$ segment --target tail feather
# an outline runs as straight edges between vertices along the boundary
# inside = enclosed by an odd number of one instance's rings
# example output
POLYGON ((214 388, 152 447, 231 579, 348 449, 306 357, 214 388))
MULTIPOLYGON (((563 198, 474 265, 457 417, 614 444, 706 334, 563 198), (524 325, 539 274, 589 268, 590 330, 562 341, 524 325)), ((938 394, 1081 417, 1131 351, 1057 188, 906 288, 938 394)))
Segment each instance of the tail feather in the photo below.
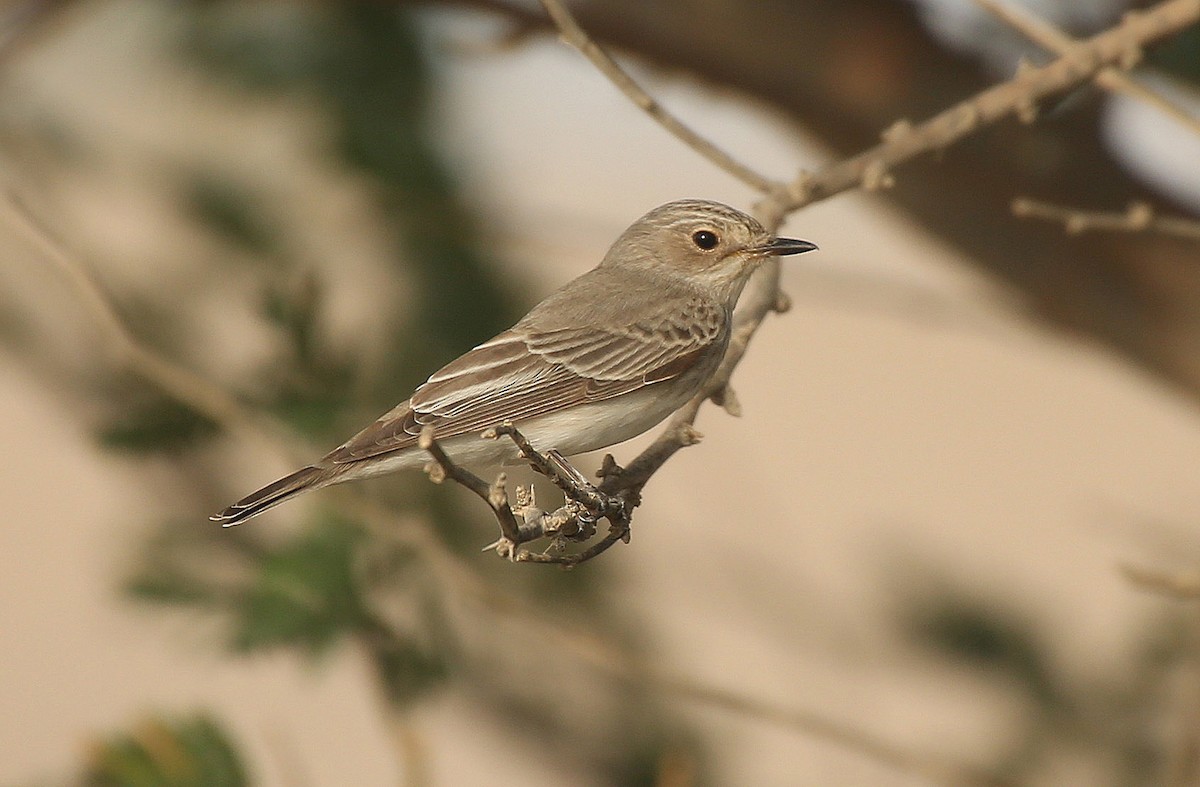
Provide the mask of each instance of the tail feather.
POLYGON ((302 492, 324 485, 333 479, 327 468, 307 466, 250 494, 209 518, 218 523, 225 527, 237 525, 269 509, 302 492))

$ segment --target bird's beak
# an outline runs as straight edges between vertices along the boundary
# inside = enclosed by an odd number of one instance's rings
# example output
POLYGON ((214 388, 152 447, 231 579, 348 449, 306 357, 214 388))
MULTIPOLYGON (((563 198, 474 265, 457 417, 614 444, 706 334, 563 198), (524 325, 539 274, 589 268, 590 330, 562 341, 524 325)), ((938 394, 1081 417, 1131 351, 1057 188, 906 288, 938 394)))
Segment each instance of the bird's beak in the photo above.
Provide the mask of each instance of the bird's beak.
POLYGON ((784 256, 798 254, 818 249, 816 244, 803 240, 787 238, 775 238, 767 243, 756 247, 751 247, 746 250, 748 254, 755 257, 784 256))

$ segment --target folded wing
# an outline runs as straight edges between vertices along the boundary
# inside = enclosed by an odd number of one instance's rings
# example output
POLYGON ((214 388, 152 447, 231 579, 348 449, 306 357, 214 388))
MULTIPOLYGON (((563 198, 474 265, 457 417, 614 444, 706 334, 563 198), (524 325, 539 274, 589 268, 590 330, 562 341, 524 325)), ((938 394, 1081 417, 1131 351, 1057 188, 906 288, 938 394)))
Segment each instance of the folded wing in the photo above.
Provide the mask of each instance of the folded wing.
POLYGON ((712 352, 722 352, 728 337, 728 317, 722 306, 698 299, 673 312, 652 313, 632 325, 539 330, 522 324, 471 350, 436 373, 403 405, 396 408, 324 458, 327 463, 346 464, 410 448, 426 425, 433 425, 439 439, 479 432, 507 421, 520 422, 578 405, 622 395, 681 376, 712 352))

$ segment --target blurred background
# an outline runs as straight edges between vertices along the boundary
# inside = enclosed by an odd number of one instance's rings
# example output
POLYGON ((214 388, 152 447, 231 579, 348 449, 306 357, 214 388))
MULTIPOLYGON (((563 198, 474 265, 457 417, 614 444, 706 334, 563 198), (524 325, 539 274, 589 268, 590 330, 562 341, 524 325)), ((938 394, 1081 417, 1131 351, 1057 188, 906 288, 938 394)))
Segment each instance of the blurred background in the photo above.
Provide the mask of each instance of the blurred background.
MULTIPOLYGON (((208 523, 209 513, 331 448, 400 400, 436 367, 505 327, 552 290, 596 264, 623 227, 660 202, 695 196, 751 208, 755 194, 668 136, 550 32, 537 4, 510 0, 333 4, 241 1, 45 0, 5 4, 0 42, 0 172, 7 195, 0 223, 0 395, 4 469, 0 476, 0 782, 16 785, 403 785, 1194 784, 1200 779, 1200 623, 1193 603, 1200 570, 1200 245, 1151 233, 1065 233, 1061 225, 1013 218, 1008 205, 1017 196, 1112 212, 1143 199, 1165 213, 1200 214, 1200 134, 1149 106, 1086 87, 1043 106, 1035 124, 1004 123, 897 171, 894 190, 838 196, 792 215, 783 232, 819 243, 822 252, 785 262, 784 286, 795 307, 765 324, 734 380, 745 415, 702 410, 703 443, 676 456, 648 485, 630 542, 573 571, 506 563, 479 549, 496 538, 494 519, 476 499, 414 473, 318 492, 231 531, 208 523), (138 345, 120 338, 110 306, 138 345)), ((784 180, 870 146, 898 118, 922 119, 1048 56, 966 0, 615 0, 572 4, 582 23, 683 120, 758 170, 784 180)), ((1150 49, 1139 77, 1200 115, 1200 29, 1150 49)), ((1029 1, 1029 7, 1077 36, 1103 31, 1138 3, 1029 1)), ((628 461, 651 436, 613 449, 628 461)))

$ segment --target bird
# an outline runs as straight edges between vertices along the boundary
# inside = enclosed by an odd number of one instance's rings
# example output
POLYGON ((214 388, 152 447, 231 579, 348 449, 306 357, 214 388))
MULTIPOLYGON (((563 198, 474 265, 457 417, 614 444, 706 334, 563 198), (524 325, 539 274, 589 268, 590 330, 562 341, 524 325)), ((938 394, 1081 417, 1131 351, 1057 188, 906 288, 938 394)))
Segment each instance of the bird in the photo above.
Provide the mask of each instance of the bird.
POLYGON ((505 423, 516 425, 536 449, 570 456, 611 446, 650 430, 699 393, 718 367, 730 342, 733 310, 749 277, 768 258, 814 251, 818 246, 808 241, 774 236, 750 215, 715 201, 688 199, 663 204, 640 217, 619 236, 598 265, 548 296, 512 327, 477 346, 432 374, 410 397, 320 459, 240 499, 209 519, 226 527, 240 524, 299 494, 333 484, 426 465, 430 458, 417 442, 428 425, 451 460, 465 466, 494 466, 517 461, 517 446, 506 440, 483 439, 482 432, 505 423))

